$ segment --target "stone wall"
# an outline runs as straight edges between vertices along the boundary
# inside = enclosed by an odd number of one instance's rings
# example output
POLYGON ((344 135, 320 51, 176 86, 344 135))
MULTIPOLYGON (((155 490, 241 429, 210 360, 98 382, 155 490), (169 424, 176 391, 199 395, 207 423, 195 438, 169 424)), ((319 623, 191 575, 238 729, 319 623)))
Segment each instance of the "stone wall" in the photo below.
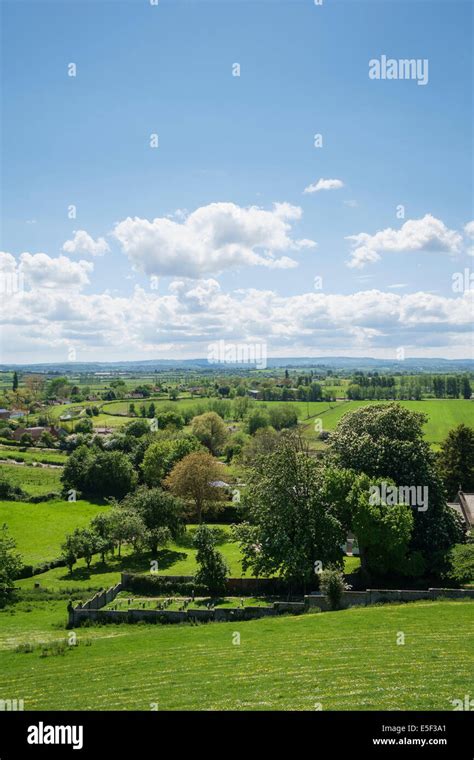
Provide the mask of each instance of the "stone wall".
POLYGON ((295 604, 292 608, 278 608, 278 602, 270 607, 217 608, 213 610, 203 609, 189 609, 185 611, 138 609, 116 610, 106 610, 84 606, 75 608, 70 614, 69 627, 79 626, 86 621, 95 621, 101 623, 134 623, 140 621, 162 624, 172 624, 188 622, 221 622, 244 621, 279 615, 290 612, 296 614, 304 611, 305 607, 304 603, 295 604))
MULTIPOLYGON (((413 601, 443 599, 447 598, 452 599, 461 599, 465 598, 474 599, 474 589, 445 589, 431 588, 423 590, 366 589, 366 591, 347 591, 342 593, 342 602, 341 607, 346 608, 359 605, 368 605, 387 602, 408 602, 413 601)), ((315 593, 304 597, 306 604, 310 607, 318 607, 323 611, 330 609, 329 604, 325 595, 319 593, 315 593)))
MULTIPOLYGON (((78 626, 88 620, 104 623, 132 623, 140 621, 155 623, 213 622, 245 621, 284 614, 301 614, 318 608, 322 611, 328 611, 330 607, 326 596, 318 592, 304 596, 304 601, 296 602, 284 601, 274 602, 272 606, 264 607, 245 607, 206 609, 188 609, 184 611, 139 609, 115 610, 102 610, 104 606, 113 600, 121 590, 126 590, 127 574, 123 573, 122 582, 113 587, 98 593, 88 601, 71 610, 69 614, 69 627, 78 626)), ((366 606, 379 603, 403 602, 444 599, 474 599, 474 589, 449 589, 432 588, 425 590, 368 589, 364 591, 343 591, 341 607, 366 606)), ((183 582, 183 577, 176 576, 179 582, 183 582)))

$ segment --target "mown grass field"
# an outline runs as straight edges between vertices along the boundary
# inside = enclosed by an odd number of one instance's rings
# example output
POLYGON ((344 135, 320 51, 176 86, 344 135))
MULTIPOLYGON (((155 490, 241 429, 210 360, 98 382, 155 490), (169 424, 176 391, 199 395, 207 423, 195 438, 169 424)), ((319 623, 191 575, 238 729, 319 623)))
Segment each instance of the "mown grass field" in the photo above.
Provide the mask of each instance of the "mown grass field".
POLYGON ((40 466, 35 467, 24 464, 8 464, 0 463, 0 478, 5 478, 10 483, 15 486, 19 486, 27 493, 34 496, 39 496, 54 492, 61 492, 61 487, 60 479, 61 473, 61 468, 54 469, 40 466))
POLYGON ((64 639, 65 601, 31 604, 21 603, 14 613, 0 611, 0 694, 24 699, 26 710, 151 710, 153 705, 163 710, 452 710, 452 701, 472 692, 474 648, 468 644, 472 633, 473 602, 427 602, 353 609, 334 613, 309 614, 298 617, 269 618, 238 624, 109 626, 78 629, 78 645, 62 655, 41 657, 39 649, 27 654, 13 651, 19 643, 64 639), (396 645, 399 631, 405 634, 405 645, 396 645), (240 645, 233 644, 235 631, 240 634, 240 645))
MULTIPOLYGON (((433 444, 439 444, 447 435, 452 428, 462 423, 474 427, 474 401, 459 399, 434 399, 419 401, 403 401, 397 402, 411 411, 421 412, 427 415, 428 419, 424 426, 424 434, 427 441, 433 444)), ((315 418, 320 417, 323 429, 329 431, 334 430, 340 420, 346 413, 358 408, 386 402, 368 401, 349 401, 333 404, 331 409, 324 409, 322 404, 314 414, 315 418)), ((307 423, 308 436, 315 435, 314 420, 307 423)))
MULTIPOLYGON (((86 501, 70 502, 60 500, 40 503, 11 502, 5 501, 0 502, 0 524, 7 523, 10 535, 17 541, 17 551, 21 554, 25 564, 34 564, 58 558, 61 552, 60 547, 67 533, 71 532, 77 527, 85 527, 94 516, 108 507, 99 505, 86 501)), ((65 568, 58 568, 64 572, 65 568)))

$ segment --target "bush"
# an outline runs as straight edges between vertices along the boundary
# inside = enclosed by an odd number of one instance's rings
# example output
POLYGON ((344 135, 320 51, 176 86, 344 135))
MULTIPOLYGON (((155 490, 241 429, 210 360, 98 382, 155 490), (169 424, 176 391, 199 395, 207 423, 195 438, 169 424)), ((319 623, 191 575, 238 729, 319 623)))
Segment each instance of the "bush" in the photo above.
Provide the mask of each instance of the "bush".
POLYGON ((331 609, 335 610, 340 608, 343 591, 350 589, 349 585, 345 583, 344 576, 342 572, 336 569, 328 569, 322 571, 320 575, 320 591, 327 596, 331 609))
POLYGON ((461 585, 469 583, 474 581, 474 544, 457 544, 451 550, 448 555, 449 568, 445 574, 444 578, 449 581, 461 585))

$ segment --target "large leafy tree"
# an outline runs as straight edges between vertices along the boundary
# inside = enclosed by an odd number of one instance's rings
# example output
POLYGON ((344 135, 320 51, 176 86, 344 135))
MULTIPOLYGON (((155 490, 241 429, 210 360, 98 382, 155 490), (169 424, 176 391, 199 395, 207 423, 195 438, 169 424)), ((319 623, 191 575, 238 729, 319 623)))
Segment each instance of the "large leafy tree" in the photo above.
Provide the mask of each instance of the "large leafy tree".
POLYGON ((243 569, 251 568, 255 576, 280 574, 290 582, 307 584, 313 579, 317 568, 333 565, 342 567, 342 545, 345 539, 345 531, 333 505, 326 499, 323 487, 323 470, 308 454, 300 438, 296 434, 284 433, 273 453, 259 455, 249 474, 247 500, 249 521, 234 528, 235 535, 240 542, 243 555, 243 569))
POLYGON ((460 424, 449 432, 447 438, 442 442, 438 458, 438 467, 448 494, 448 498, 453 499, 460 488, 468 493, 474 491, 474 429, 464 424, 460 424))
POLYGON ((192 434, 213 454, 218 454, 221 450, 225 442, 228 435, 228 431, 222 418, 216 412, 212 411, 195 417, 192 421, 192 434))
POLYGON ((81 446, 69 456, 68 460, 64 467, 61 479, 65 490, 75 489, 84 493, 102 497, 114 497, 121 498, 135 487, 137 481, 137 477, 129 458, 120 451, 101 451, 97 449, 81 446))
POLYGON ((163 480, 171 471, 174 465, 183 458, 190 453, 201 449, 201 444, 195 436, 185 436, 177 438, 165 438, 155 441, 147 448, 143 459, 142 468, 143 478, 146 484, 150 486, 159 486, 163 480))
POLYGON ((174 466, 169 476, 165 479, 164 483, 175 496, 191 501, 194 505, 198 523, 202 522, 203 512, 210 507, 215 506, 217 502, 222 501, 224 497, 222 489, 213 485, 213 483, 225 477, 226 468, 220 464, 209 452, 193 452, 182 459, 174 466))
POLYGON ((452 545, 463 540, 462 529, 454 513, 447 505, 445 489, 436 468, 435 456, 424 439, 422 428, 427 416, 406 409, 397 403, 364 406, 343 416, 331 438, 331 449, 334 463, 340 467, 349 468, 373 478, 384 478, 392 481, 399 486, 416 486, 428 488, 428 508, 423 512, 415 506, 413 510, 414 523, 410 547, 412 552, 421 551, 428 572, 438 574, 444 569, 446 553, 452 545))
POLYGON ((144 486, 127 496, 120 505, 130 511, 135 511, 140 517, 144 524, 146 531, 144 537, 144 541, 152 553, 156 553, 159 545, 163 545, 172 539, 178 538, 183 533, 183 521, 182 517, 184 508, 183 502, 170 493, 158 488, 148 488, 144 486))

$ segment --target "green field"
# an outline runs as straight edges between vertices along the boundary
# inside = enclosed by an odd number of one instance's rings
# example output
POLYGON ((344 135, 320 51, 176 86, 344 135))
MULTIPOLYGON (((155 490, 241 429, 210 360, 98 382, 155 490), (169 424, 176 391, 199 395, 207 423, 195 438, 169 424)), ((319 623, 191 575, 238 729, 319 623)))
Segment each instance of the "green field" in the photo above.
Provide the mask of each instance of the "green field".
MULTIPOLYGON (((149 572, 151 556, 147 555, 136 556, 130 553, 130 549, 126 546, 122 551, 122 557, 108 557, 106 567, 101 563, 98 554, 88 570, 84 560, 79 560, 75 566, 71 575, 66 567, 58 567, 36 576, 18 581, 16 585, 24 589, 29 589, 39 582, 43 588, 55 590, 74 588, 84 589, 108 587, 118 582, 122 571, 149 572)), ((196 551, 191 545, 191 533, 196 526, 189 525, 187 529, 187 535, 180 544, 172 543, 158 552, 158 571, 160 575, 193 575, 197 569, 197 564, 195 559, 196 551)), ((217 545, 229 565, 231 577, 241 577, 242 573, 240 552, 238 544, 229 541, 224 540, 217 545)), ((18 540, 18 547, 21 553, 21 542, 24 531, 25 515, 14 526, 7 517, 5 520, 9 526, 11 534, 18 540)), ((77 525, 73 523, 66 527, 60 537, 55 537, 58 547, 64 538, 65 533, 72 530, 77 525)), ((228 536, 230 530, 229 525, 215 525, 220 529, 228 536)), ((90 517, 102 508, 88 505, 96 510, 90 517)), ((67 517, 73 519, 73 515, 67 512, 67 517)), ((0 524, 2 521, 2 514, 0 506, 0 524)), ((90 504, 87 502, 77 502, 77 504, 90 504)), ((59 550, 53 556, 59 556, 59 550)), ((39 505, 22 505, 33 507, 39 505)), ((84 526, 86 521, 79 526, 84 526)))
MULTIPOLYGON (((108 507, 96 505, 86 501, 69 502, 65 501, 53 501, 35 504, 31 503, 2 501, 0 505, 0 524, 7 523, 10 535, 17 541, 17 551, 21 554, 25 564, 34 564, 58 558, 61 552, 60 546, 64 539, 66 534, 73 531, 75 527, 85 527, 94 516, 108 507)), ((59 568, 63 573, 65 568, 59 568)))
POLYGON ((41 496, 53 492, 61 493, 61 484, 60 479, 62 468, 38 467, 24 465, 0 463, 0 477, 7 479, 12 485, 19 486, 28 494, 41 496))
POLYGON ((18 447, 8 446, 0 446, 0 460, 7 459, 17 461, 22 461, 28 463, 36 462, 61 465, 64 465, 67 459, 67 455, 65 452, 58 450, 44 449, 31 447, 22 452, 18 447))
MULTIPOLYGON (((462 423, 474 427, 474 401, 459 399, 431 399, 420 401, 401 401, 397 403, 411 411, 422 412, 428 416, 428 420, 424 427, 425 439, 431 443, 440 443, 447 435, 450 429, 462 423)), ((348 401, 335 404, 329 410, 322 408, 327 405, 320 404, 319 409, 312 413, 316 418, 320 415, 323 430, 331 431, 335 429, 342 416, 350 411, 365 406, 390 402, 370 401, 348 401)), ((310 422, 306 430, 313 432, 313 423, 310 422)))
POLYGON ((182 625, 101 626, 78 630, 78 646, 69 648, 63 655, 42 657, 39 648, 28 654, 13 651, 18 643, 65 639, 65 601, 18 604, 13 614, 7 609, 0 612, 0 693, 23 698, 26 710, 150 710, 154 704, 160 710, 452 710, 451 700, 471 693, 474 650, 468 643, 472 630, 472 602, 428 602, 352 609, 334 613, 310 614, 297 617, 268 618, 244 623, 218 623, 198 626, 182 625), (405 645, 397 645, 397 633, 405 633, 405 645), (240 634, 240 645, 233 644, 235 631, 240 634))

